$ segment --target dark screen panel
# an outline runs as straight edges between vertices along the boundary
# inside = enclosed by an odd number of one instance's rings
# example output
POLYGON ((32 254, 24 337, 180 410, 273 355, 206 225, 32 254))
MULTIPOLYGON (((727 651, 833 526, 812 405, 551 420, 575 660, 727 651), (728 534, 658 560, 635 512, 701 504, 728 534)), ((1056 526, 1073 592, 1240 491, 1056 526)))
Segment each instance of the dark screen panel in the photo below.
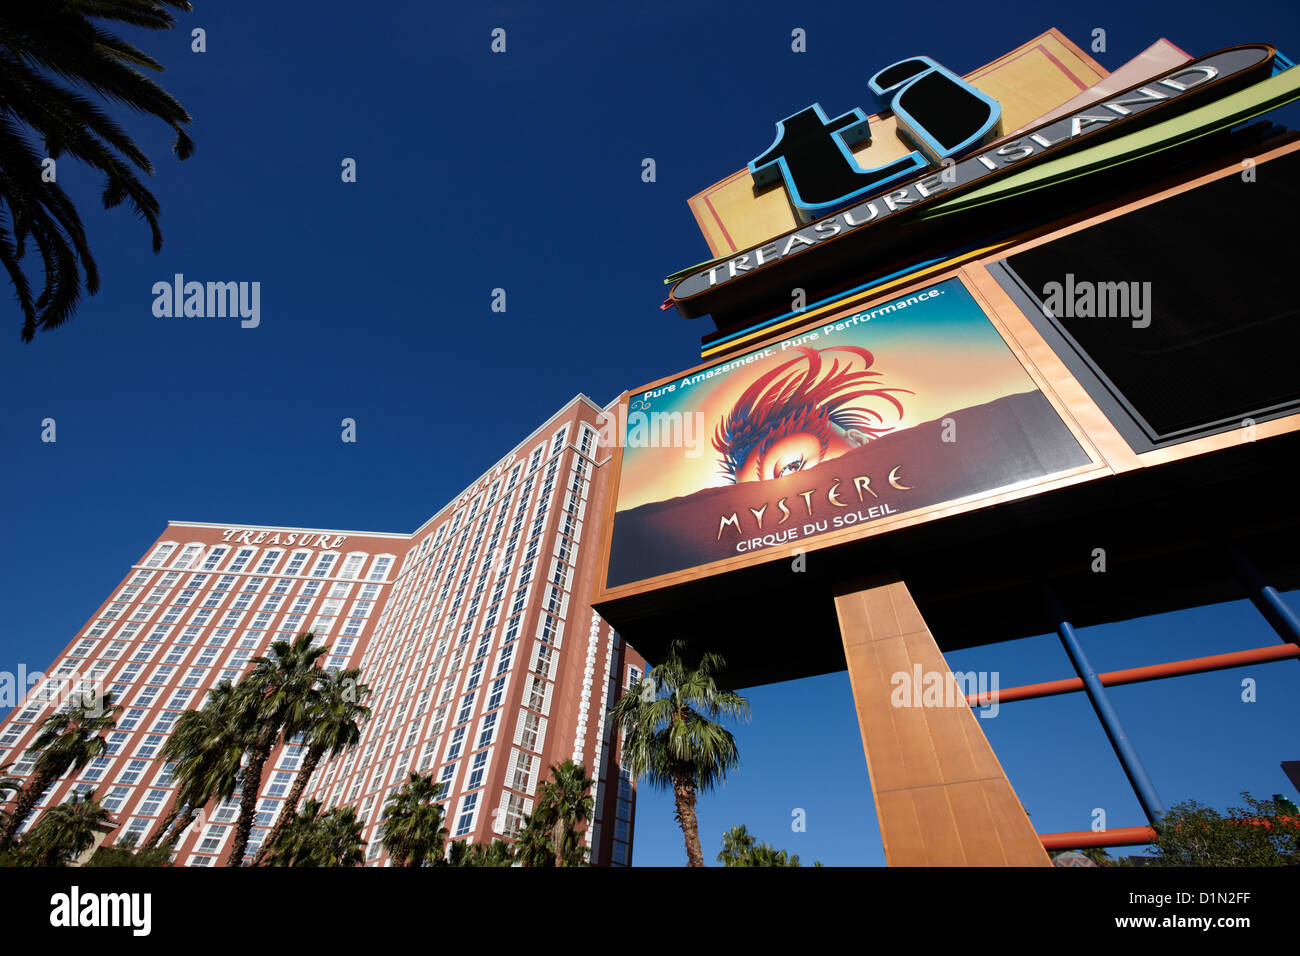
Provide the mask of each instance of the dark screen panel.
POLYGON ((1300 311, 1297 307, 1300 241, 1296 230, 1300 196, 1300 156, 1294 153, 1252 168, 1253 182, 1236 175, 1221 179, 1009 258, 1008 263, 1090 365, 1145 424, 1154 439, 1168 439, 1195 430, 1300 403, 1300 311))

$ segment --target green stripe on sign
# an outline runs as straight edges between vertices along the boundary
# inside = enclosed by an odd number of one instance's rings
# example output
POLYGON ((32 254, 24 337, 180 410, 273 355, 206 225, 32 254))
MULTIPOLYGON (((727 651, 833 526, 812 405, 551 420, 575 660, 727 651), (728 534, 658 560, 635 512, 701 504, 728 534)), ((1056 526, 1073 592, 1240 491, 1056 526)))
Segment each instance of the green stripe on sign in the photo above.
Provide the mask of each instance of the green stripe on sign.
POLYGON ((1066 156, 1046 161, 967 193, 942 202, 918 214, 919 220, 930 220, 1029 193, 1144 158, 1229 128, 1300 98, 1300 68, 1292 68, 1229 96, 1148 128, 1066 156))

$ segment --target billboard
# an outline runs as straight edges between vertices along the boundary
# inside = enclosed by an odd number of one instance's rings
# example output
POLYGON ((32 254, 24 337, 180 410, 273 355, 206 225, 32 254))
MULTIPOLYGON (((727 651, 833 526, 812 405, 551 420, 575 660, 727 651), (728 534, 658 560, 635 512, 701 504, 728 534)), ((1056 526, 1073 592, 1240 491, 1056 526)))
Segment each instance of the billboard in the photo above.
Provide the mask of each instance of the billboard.
POLYGON ((614 434, 622 449, 606 584, 610 588, 720 561, 799 543, 915 511, 1092 466, 1093 461, 959 278, 952 278, 855 312, 847 310, 821 324, 737 357, 630 394, 614 434))

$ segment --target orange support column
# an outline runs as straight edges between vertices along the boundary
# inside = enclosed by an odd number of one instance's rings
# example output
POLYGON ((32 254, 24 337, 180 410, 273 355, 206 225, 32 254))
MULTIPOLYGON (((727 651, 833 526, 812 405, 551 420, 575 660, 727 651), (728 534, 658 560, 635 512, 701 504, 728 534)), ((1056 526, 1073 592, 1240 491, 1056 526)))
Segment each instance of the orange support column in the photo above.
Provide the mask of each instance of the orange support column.
POLYGON ((903 581, 846 584, 834 596, 887 863, 905 866, 1050 866, 1050 861, 961 690, 957 688, 939 648, 903 581))

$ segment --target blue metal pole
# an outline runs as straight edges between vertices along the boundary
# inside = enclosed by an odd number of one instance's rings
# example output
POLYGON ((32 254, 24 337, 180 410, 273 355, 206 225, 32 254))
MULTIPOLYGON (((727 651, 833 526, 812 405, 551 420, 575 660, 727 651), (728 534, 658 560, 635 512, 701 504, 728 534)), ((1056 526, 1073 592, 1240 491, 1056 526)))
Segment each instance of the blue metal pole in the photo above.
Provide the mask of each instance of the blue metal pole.
POLYGON ((1266 583, 1256 567, 1237 546, 1229 546, 1228 553, 1240 577, 1251 589, 1251 601, 1284 643, 1300 643, 1300 617, 1284 602, 1276 589, 1266 583))
POLYGON ((1166 810, 1123 726, 1096 672, 1088 660, 1070 623, 1062 617, 1058 619, 1057 632, 1077 674, 1084 683, 1085 690, 1150 824, 1157 827, 1166 810))
POLYGON ((1271 586, 1263 585, 1251 596, 1252 602, 1273 628, 1283 642, 1300 644, 1300 619, 1292 609, 1285 604, 1276 589, 1271 586))

